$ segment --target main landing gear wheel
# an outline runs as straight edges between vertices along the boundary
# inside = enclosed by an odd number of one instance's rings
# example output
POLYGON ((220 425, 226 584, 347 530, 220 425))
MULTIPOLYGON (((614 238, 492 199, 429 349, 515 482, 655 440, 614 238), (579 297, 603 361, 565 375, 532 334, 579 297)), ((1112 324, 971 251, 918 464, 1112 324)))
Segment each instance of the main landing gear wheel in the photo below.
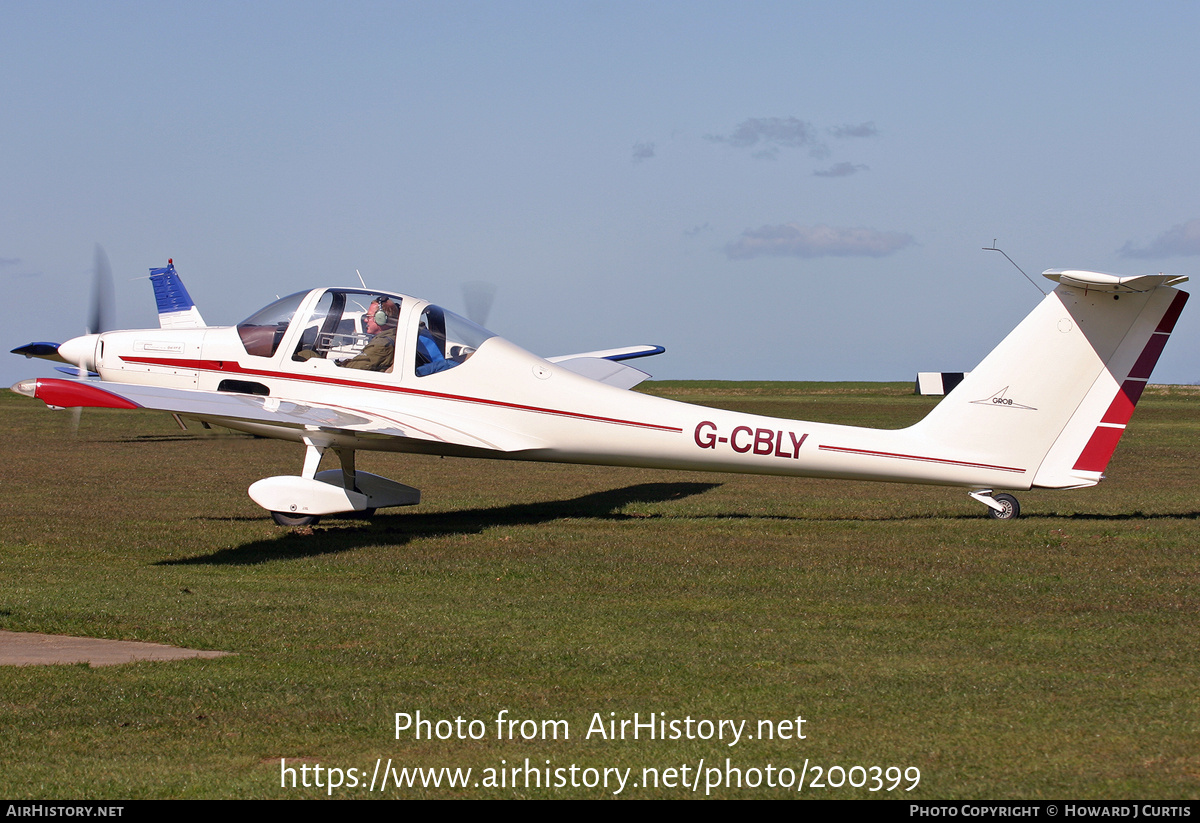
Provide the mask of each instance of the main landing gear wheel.
POLYGON ((271 513, 273 519, 278 525, 288 527, 303 527, 316 525, 321 519, 319 515, 301 515, 283 512, 273 511, 271 513))
POLYGON ((1009 520, 1017 518, 1020 513, 1020 507, 1016 498, 1011 495, 1002 493, 993 495, 992 499, 1001 506, 1001 511, 988 507, 988 516, 993 519, 1004 520, 1009 520))

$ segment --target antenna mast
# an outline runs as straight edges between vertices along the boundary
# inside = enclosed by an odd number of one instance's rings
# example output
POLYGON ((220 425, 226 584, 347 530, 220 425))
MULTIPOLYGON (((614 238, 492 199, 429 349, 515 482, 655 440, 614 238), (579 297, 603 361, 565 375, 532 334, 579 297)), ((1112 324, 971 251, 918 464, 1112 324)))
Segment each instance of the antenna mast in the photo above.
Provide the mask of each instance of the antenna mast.
POLYGON ((1018 265, 1002 250, 996 247, 996 239, 993 239, 993 247, 983 247, 984 250, 996 251, 1000 253, 1021 272, 1030 283, 1045 297, 1046 292, 1018 265))

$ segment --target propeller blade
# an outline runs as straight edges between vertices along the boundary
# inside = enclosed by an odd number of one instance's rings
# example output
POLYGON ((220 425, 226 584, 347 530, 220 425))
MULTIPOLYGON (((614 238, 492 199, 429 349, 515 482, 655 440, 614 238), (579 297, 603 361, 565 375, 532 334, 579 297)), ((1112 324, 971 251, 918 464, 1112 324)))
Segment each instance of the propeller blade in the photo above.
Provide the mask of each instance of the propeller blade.
POLYGON ((113 295, 114 289, 111 268, 106 253, 98 243, 96 246, 89 320, 86 333, 97 334, 111 329, 115 312, 113 295))
POLYGON ((480 326, 486 327, 487 319, 494 301, 497 286, 491 283, 483 281, 471 281, 462 285, 467 318, 480 326))

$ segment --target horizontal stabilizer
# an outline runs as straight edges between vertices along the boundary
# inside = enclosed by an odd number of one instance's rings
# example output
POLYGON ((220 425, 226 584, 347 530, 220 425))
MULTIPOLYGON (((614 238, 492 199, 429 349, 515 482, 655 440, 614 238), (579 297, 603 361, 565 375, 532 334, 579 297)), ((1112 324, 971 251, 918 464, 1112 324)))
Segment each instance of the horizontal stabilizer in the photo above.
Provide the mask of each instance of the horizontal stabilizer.
POLYGON ((1189 277, 1182 275, 1153 274, 1125 276, 1102 272, 1078 270, 1050 269, 1043 272, 1043 276, 1063 285, 1106 293, 1135 293, 1148 292, 1158 287, 1176 285, 1187 281, 1189 277))

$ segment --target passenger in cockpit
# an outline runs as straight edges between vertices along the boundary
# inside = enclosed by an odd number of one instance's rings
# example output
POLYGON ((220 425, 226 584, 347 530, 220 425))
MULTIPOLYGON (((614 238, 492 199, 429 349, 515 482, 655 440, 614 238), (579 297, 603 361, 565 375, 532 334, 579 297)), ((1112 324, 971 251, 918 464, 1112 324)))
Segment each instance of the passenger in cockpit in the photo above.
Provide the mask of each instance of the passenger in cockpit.
POLYGON ((399 308, 398 304, 385 296, 380 296, 370 304, 366 317, 366 333, 374 336, 356 357, 340 361, 338 365, 348 368, 377 371, 389 371, 394 364, 399 308))

